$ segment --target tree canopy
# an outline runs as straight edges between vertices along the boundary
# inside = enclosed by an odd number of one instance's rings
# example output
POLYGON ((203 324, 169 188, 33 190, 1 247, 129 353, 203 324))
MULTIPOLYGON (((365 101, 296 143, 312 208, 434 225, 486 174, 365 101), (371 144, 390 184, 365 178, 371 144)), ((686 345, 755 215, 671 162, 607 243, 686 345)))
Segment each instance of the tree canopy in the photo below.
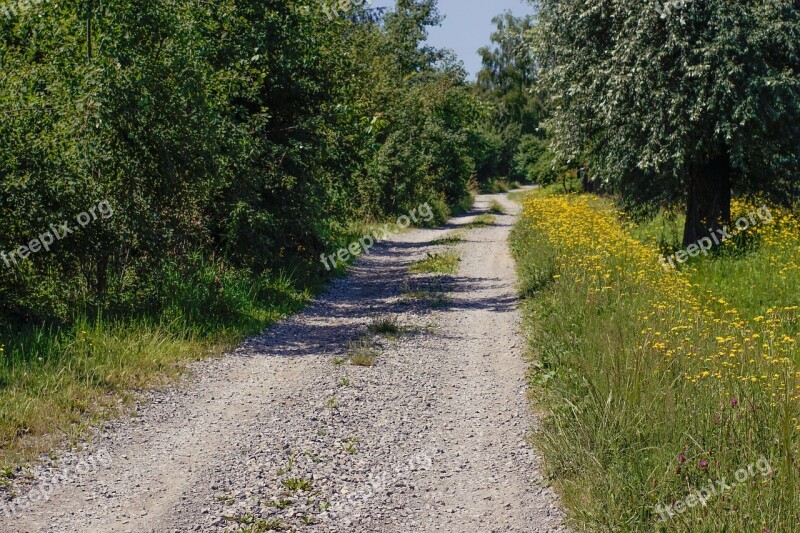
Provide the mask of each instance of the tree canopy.
POLYGON ((721 0, 674 2, 663 4, 599 1, 595 2, 538 0, 538 22, 532 40, 552 114, 548 124, 556 154, 567 162, 591 161, 597 173, 633 207, 645 213, 662 206, 684 205, 687 215, 684 241, 693 242, 729 218, 731 193, 766 195, 785 202, 796 195, 800 162, 800 11, 797 0, 762 0, 744 3, 721 0))
POLYGON ((54 225, 71 219, 102 200, 114 208, 114 218, 89 226, 11 268, 0 265, 0 313, 9 320, 38 321, 69 320, 75 309, 97 309, 109 313, 162 308, 169 299, 182 297, 167 280, 176 280, 192 294, 206 290, 210 300, 225 298, 219 277, 234 272, 246 277, 282 270, 296 273, 316 270, 319 256, 345 235, 351 222, 401 214, 425 201, 435 207, 439 221, 466 198, 476 165, 470 150, 479 109, 460 65, 424 43, 427 27, 440 21, 435 0, 399 0, 395 10, 383 13, 360 5, 331 18, 320 3, 295 0, 142 0, 107 0, 103 2, 36 3, 0 24, 0 250, 12 251, 54 225), (211 276, 199 277, 199 264, 210 265, 211 276))

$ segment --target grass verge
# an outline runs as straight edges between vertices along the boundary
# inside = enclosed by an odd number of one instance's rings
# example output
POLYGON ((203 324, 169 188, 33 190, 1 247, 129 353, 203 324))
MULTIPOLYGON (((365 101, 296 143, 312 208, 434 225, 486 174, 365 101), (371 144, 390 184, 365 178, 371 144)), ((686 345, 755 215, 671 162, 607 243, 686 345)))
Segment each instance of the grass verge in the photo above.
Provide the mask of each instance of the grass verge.
POLYGON ((635 237, 636 231, 603 201, 583 196, 559 197, 538 196, 524 202, 524 212, 512 236, 533 360, 530 377, 532 392, 544 407, 542 427, 535 437, 573 523, 580 529, 612 531, 797 531, 800 524, 797 451, 800 444, 798 418, 797 291, 791 299, 787 289, 798 286, 798 222, 787 213, 765 235, 760 247, 745 254, 715 257, 684 271, 666 273, 658 262, 659 247, 635 237), (701 277, 705 269, 730 273, 717 279, 701 277), (765 287, 759 298, 752 298, 751 285, 765 287), (746 311, 740 311, 732 302, 746 303, 746 311), (719 486, 721 479, 731 486, 726 491, 719 486))
MULTIPOLYGON (((231 298, 237 292, 236 311, 212 317, 199 300, 193 305, 184 293, 183 310, 171 307, 158 318, 80 320, 70 326, 6 327, 0 330, 2 362, 0 366, 0 468, 5 471, 50 449, 66 437, 70 443, 80 440, 88 427, 120 413, 135 391, 165 385, 184 373, 187 363, 219 354, 233 347, 246 336, 257 333, 281 317, 302 308, 310 293, 284 275, 272 279, 264 277, 250 284, 222 280, 223 288, 231 298), (191 321, 180 317, 195 316, 191 321)), ((201 285, 194 280, 186 285, 197 289, 201 285)))

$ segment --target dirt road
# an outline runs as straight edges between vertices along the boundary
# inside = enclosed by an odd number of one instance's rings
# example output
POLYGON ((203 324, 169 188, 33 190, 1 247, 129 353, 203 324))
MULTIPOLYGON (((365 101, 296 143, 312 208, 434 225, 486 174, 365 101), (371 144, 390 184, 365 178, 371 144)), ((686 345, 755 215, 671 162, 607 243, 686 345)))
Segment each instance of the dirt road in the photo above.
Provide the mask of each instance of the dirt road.
MULTIPOLYGON (((537 456, 524 438, 536 424, 526 399, 524 342, 519 333, 514 269, 507 242, 513 215, 500 215, 491 226, 464 229, 473 217, 459 217, 443 228, 400 233, 376 248, 302 313, 284 321, 222 359, 194 365, 195 377, 179 388, 151 394, 133 418, 115 422, 99 433, 83 456, 66 454, 39 475, 29 499, 23 495, 0 519, 0 531, 92 532, 265 531, 282 527, 295 531, 455 532, 562 531, 561 514, 552 491, 544 486, 537 456), (450 246, 462 256, 458 275, 410 274, 409 265, 448 246, 433 241, 459 230, 466 241, 450 246), (379 354, 373 367, 340 364, 348 355, 348 341, 366 335, 379 354), (397 337, 368 333, 369 324, 387 315, 404 327, 397 337), (52 483, 54 471, 65 480, 52 483)), ((519 208, 502 195, 478 197, 476 207, 483 211, 494 198, 512 212, 519 208)))

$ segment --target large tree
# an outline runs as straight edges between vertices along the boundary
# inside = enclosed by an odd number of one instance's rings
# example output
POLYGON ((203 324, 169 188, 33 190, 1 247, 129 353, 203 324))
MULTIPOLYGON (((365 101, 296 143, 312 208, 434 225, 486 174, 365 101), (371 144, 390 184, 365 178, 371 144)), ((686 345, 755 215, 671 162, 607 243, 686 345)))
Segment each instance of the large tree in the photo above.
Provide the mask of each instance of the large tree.
POLYGON ((684 241, 690 244, 729 221, 731 193, 759 193, 780 201, 792 198, 798 186, 800 135, 800 3, 796 0, 759 0, 744 2, 725 0, 671 0, 661 3, 601 0, 538 0, 538 25, 532 38, 554 112, 550 124, 556 152, 567 161, 588 153, 602 176, 632 205, 647 210, 682 203, 687 212, 684 241))

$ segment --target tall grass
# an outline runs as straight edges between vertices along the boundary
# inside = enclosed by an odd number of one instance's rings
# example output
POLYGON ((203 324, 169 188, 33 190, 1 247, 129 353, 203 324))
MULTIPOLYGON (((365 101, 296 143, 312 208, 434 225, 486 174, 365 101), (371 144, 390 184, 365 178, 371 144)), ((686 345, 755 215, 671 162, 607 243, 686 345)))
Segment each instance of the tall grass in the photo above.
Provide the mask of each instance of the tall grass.
POLYGON ((530 381, 545 411, 543 424, 536 437, 575 526, 592 530, 627 531, 797 531, 800 526, 797 453, 798 441, 797 307, 786 290, 761 280, 776 278, 768 273, 778 260, 792 267, 785 270, 784 287, 796 287, 797 220, 787 214, 758 250, 709 258, 680 272, 665 272, 658 262, 659 247, 639 239, 606 203, 583 196, 531 198, 513 235, 513 249, 517 260, 533 359, 530 381), (726 493, 714 495, 699 505, 695 494, 710 483, 725 479, 729 485, 741 468, 753 472, 726 493), (765 286, 758 299, 751 300, 753 284, 765 286), (747 303, 746 311, 740 311, 733 303, 747 303))
POLYGON ((4 471, 49 449, 65 436, 78 438, 85 435, 84 428, 119 412, 133 391, 159 386, 173 380, 185 370, 187 362, 217 355, 234 346, 245 336, 258 332, 279 318, 302 307, 316 283, 309 278, 293 278, 287 274, 253 276, 245 271, 194 258, 190 268, 167 267, 162 274, 161 309, 158 313, 143 313, 137 318, 126 317, 112 318, 77 316, 70 325, 7 326, 0 327, 0 466, 4 471))

